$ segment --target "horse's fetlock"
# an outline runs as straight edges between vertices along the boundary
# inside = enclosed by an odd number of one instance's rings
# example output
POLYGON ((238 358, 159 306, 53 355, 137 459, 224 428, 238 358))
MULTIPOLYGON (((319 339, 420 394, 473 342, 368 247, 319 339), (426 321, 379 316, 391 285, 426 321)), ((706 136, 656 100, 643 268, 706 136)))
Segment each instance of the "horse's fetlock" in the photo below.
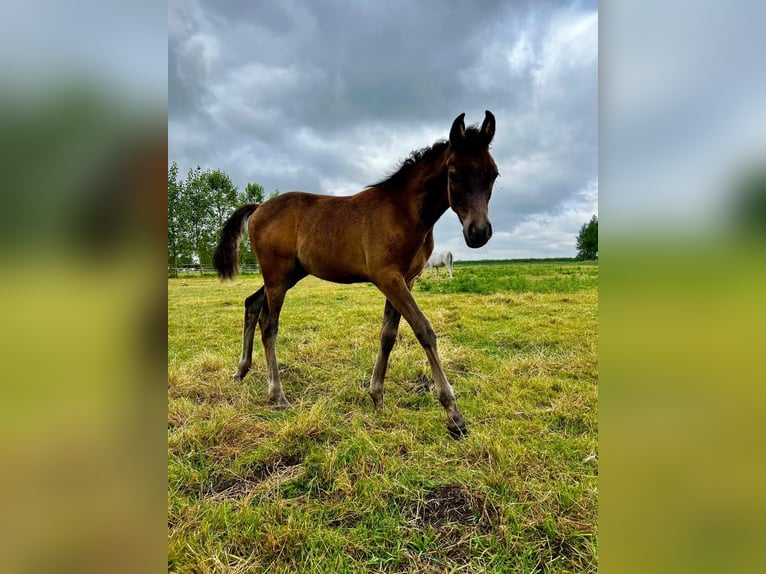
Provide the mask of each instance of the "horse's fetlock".
POLYGON ((453 392, 446 391, 441 389, 438 394, 438 398, 443 407, 448 411, 451 411, 455 409, 456 400, 453 392))

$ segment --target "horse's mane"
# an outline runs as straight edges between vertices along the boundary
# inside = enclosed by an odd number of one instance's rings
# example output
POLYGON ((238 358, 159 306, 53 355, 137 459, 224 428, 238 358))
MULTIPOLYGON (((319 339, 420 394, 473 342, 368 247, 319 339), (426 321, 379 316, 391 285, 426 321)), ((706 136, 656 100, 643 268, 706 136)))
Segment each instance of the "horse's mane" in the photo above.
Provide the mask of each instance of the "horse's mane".
MULTIPOLYGON (((387 189, 395 189, 401 187, 410 175, 415 166, 421 163, 432 161, 441 155, 449 145, 448 140, 439 140, 432 145, 412 151, 408 157, 402 161, 397 170, 386 178, 370 186, 387 189)), ((470 126, 465 130, 464 145, 467 147, 481 144, 482 137, 479 130, 476 126, 470 126)))
POLYGON ((416 165, 420 163, 434 160, 443 153, 449 144, 446 140, 441 140, 436 142, 431 146, 412 151, 408 157, 402 161, 397 170, 386 178, 370 186, 387 189, 393 189, 401 187, 408 178, 416 165))

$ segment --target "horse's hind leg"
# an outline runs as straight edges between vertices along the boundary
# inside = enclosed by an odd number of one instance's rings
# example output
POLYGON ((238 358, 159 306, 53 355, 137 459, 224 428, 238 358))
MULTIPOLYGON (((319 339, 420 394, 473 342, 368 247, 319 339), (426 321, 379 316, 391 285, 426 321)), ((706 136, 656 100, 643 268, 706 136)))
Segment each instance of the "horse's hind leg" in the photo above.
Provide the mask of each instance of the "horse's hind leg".
POLYGON ((401 315, 396 309, 391 302, 387 300, 385 306, 383 318, 383 324, 380 335, 380 345, 372 375, 369 389, 369 393, 373 401, 376 410, 380 410, 383 405, 383 384, 390 354, 395 342, 398 330, 401 315))
POLYGON ((252 358, 254 334, 256 326, 261 310, 265 298, 264 287, 261 287, 258 291, 249 296, 245 301, 245 307, 243 337, 242 351, 236 374, 234 376, 234 380, 243 380, 252 365, 252 358))
POLYGON ((279 322, 279 316, 287 288, 283 287, 266 287, 266 298, 259 321, 262 333, 262 341, 264 348, 268 373, 268 401, 282 408, 291 407, 283 392, 279 374, 276 356, 276 344, 279 322))

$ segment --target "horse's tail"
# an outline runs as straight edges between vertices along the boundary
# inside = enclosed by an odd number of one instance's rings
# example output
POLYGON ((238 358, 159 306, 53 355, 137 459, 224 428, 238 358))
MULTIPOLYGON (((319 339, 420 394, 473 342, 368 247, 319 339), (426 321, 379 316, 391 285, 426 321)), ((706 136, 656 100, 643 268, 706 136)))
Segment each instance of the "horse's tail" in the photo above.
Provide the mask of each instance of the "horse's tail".
POLYGON ((447 259, 450 271, 453 267, 453 256, 451 252, 452 251, 447 251, 447 259))
POLYGON ((213 256, 213 264, 218 274, 221 279, 231 279, 238 273, 239 261, 238 255, 241 239, 247 229, 246 222, 260 204, 252 203, 243 206, 234 211, 225 223, 222 229, 220 239, 213 256))

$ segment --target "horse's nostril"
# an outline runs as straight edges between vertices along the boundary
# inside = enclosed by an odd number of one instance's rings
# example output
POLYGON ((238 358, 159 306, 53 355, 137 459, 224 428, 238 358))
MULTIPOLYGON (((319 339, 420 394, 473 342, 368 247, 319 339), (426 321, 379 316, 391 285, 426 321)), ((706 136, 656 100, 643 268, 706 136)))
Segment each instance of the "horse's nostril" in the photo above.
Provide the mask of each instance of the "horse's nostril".
POLYGON ((475 238, 476 236, 476 226, 474 223, 470 223, 468 229, 468 234, 471 239, 475 238))

